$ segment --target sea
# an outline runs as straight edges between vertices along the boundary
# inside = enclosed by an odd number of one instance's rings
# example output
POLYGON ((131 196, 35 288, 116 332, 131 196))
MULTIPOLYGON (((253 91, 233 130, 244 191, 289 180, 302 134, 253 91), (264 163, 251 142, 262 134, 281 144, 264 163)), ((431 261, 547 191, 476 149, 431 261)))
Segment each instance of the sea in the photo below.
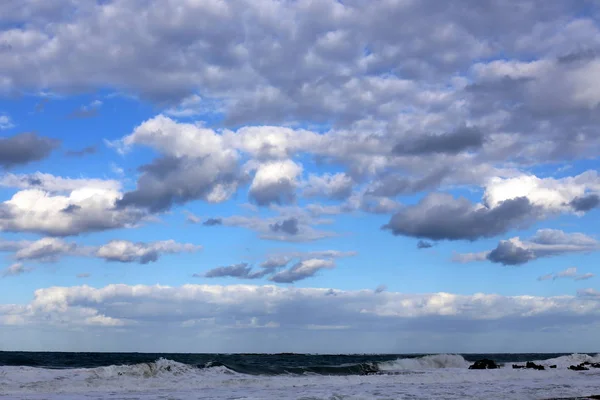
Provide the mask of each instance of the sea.
POLYGON ((282 399, 308 400, 401 399, 583 399, 600 394, 600 368, 586 371, 574 371, 567 368, 584 362, 599 363, 600 354, 438 354, 422 355, 382 354, 325 355, 307 354, 172 354, 120 353, 0 352, 0 399, 23 400, 87 399, 150 400, 211 399, 261 400, 282 399), (484 358, 493 360, 502 366, 498 369, 472 370, 468 368, 473 362, 484 358), (528 361, 545 366, 545 370, 513 369, 512 364, 523 364, 528 361))

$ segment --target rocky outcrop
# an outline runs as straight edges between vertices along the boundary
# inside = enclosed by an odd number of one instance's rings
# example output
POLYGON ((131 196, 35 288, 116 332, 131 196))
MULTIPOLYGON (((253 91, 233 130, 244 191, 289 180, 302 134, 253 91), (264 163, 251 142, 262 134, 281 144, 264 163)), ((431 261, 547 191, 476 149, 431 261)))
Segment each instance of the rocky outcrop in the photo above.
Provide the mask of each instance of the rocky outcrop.
POLYGON ((529 369, 541 370, 545 370, 545 367, 542 365, 535 364, 534 362, 527 362, 526 364, 526 368, 529 369))
MULTIPOLYGON (((542 365, 535 364, 534 362, 527 362, 526 365, 521 365, 513 364, 512 367, 514 369, 530 369, 541 370, 545 370, 545 367, 542 365)), ((556 366, 552 366, 555 368, 556 368, 556 366)))
POLYGON ((590 369, 581 364, 578 365, 573 365, 569 366, 570 371, 571 370, 578 371, 586 371, 590 369))
POLYGON ((497 369, 498 365, 492 360, 488 359, 483 359, 477 361, 468 368, 471 369, 497 369))

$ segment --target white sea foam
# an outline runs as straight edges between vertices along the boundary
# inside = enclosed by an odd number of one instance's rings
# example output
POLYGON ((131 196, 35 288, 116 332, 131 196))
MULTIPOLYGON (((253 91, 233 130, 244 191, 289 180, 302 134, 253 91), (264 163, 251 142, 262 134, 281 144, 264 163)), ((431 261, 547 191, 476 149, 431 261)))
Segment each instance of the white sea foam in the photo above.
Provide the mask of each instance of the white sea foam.
POLYGON ((495 370, 469 370, 465 360, 455 355, 441 355, 410 359, 402 359, 383 364, 388 371, 399 370, 400 374, 357 376, 320 376, 316 375, 250 376, 233 372, 224 367, 200 369, 163 358, 154 363, 84 369, 67 369, 57 370, 28 367, 0 367, 0 399, 5 400, 80 400, 126 399, 130 400, 241 399, 289 399, 320 400, 343 399, 347 400, 376 399, 386 400, 407 398, 418 399, 539 399, 600 394, 600 369, 580 372, 570 371, 566 366, 585 361, 593 362, 598 358, 576 354, 538 362, 545 364, 557 364, 558 368, 544 371, 517 370, 507 367, 495 370))
POLYGON ((385 362, 379 364, 380 370, 384 371, 407 370, 421 370, 428 369, 451 368, 467 368, 471 363, 465 360, 462 356, 454 354, 437 354, 420 357, 410 358, 401 358, 393 361, 385 362))
POLYGON ((538 364, 546 366, 555 365, 559 368, 567 368, 572 365, 576 365, 580 364, 584 362, 596 363, 600 363, 600 353, 592 356, 585 354, 580 354, 576 353, 565 356, 544 360, 538 361, 534 361, 538 364))

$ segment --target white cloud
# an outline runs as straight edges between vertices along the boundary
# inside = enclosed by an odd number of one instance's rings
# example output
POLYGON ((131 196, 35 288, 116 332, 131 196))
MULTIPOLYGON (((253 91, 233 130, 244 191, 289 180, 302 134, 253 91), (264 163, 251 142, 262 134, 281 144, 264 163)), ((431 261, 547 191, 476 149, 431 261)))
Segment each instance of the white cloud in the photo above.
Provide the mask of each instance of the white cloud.
POLYGON ((492 207, 497 206, 502 201, 523 196, 528 198, 532 204, 540 206, 550 211, 569 211, 571 202, 575 199, 584 195, 590 192, 595 193, 600 193, 600 177, 596 171, 588 171, 579 175, 560 179, 550 178, 539 178, 533 175, 525 175, 517 177, 505 179, 495 178, 490 180, 486 186, 484 197, 485 203, 492 207))
POLYGON ((34 232, 57 236, 76 235, 85 232, 98 231, 117 228, 134 226, 142 219, 143 215, 135 211, 124 209, 115 209, 115 203, 123 196, 118 190, 93 187, 81 187, 72 191, 67 195, 57 195, 38 189, 28 189, 20 191, 13 195, 11 199, 0 204, 3 214, 0 220, 0 229, 13 232, 34 232))
POLYGON ((108 261, 129 262, 138 262, 144 264, 151 262, 157 261, 161 254, 171 254, 185 252, 195 252, 201 250, 202 246, 190 244, 184 244, 178 243, 173 240, 145 243, 140 242, 136 243, 124 240, 113 240, 108 243, 100 247, 95 251, 95 255, 108 261))
POLYGON ((77 246, 73 243, 68 243, 58 238, 47 237, 28 244, 18 250, 15 254, 15 258, 18 260, 32 260, 48 262, 57 261, 61 256, 71 254, 76 254, 77 246))
POLYGON ((249 197, 259 205, 280 204, 286 204, 294 201, 296 196, 296 191, 298 184, 298 178, 302 173, 303 167, 291 160, 284 160, 282 161, 272 161, 259 164, 252 182, 249 189, 249 197))

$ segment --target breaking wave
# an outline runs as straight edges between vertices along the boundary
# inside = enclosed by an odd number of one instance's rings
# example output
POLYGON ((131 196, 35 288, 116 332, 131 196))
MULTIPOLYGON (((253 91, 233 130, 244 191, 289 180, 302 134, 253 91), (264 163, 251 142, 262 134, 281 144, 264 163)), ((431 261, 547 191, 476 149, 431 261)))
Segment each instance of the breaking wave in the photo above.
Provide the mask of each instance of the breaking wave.
POLYGON ((141 363, 130 365, 114 365, 103 367, 99 367, 91 369, 94 376, 98 378, 111 378, 120 376, 144 378, 149 378, 170 375, 176 376, 193 373, 227 374, 260 375, 356 375, 385 374, 397 371, 418 370, 444 368, 465 368, 471 364, 461 356, 452 354, 438 354, 412 358, 401 358, 393 361, 335 365, 287 366, 259 365, 254 364, 209 362, 202 365, 190 365, 159 357, 155 362, 141 363))
POLYGON ((421 357, 409 358, 401 358, 393 361, 383 362, 379 364, 379 369, 382 371, 410 370, 438 369, 441 368, 467 368, 471 363, 464 359, 462 356, 454 354, 438 354, 434 355, 429 355, 421 357))

